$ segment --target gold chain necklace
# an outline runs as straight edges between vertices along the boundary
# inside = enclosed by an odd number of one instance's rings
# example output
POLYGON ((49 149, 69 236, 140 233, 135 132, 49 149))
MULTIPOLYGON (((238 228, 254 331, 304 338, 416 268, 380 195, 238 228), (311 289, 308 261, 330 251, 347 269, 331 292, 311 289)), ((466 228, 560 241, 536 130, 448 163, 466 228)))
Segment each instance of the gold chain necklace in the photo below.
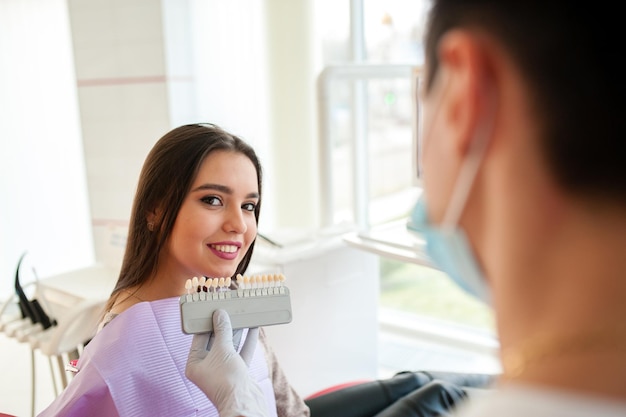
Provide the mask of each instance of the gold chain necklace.
POLYGON ((504 377, 513 378, 520 376, 527 368, 531 364, 562 355, 589 352, 605 352, 609 351, 626 353, 626 346, 618 335, 623 334, 615 330, 611 332, 599 330, 591 333, 558 338, 538 335, 527 340, 520 346, 515 348, 504 349, 501 354, 504 377))

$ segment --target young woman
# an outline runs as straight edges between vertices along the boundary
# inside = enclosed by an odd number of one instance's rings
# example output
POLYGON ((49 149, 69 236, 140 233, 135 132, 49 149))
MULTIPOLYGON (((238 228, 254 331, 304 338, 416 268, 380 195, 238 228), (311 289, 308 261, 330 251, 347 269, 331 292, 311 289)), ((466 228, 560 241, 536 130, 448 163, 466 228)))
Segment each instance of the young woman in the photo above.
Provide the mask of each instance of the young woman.
MULTIPOLYGON (((176 128, 161 138, 152 149, 143 166, 132 210, 127 245, 119 278, 106 307, 106 311, 98 333, 85 349, 77 364, 77 373, 67 388, 41 415, 46 416, 136 416, 153 415, 184 416, 218 416, 218 411, 202 391, 185 376, 185 367, 193 338, 181 331, 179 296, 185 292, 185 281, 192 277, 234 277, 248 268, 254 245, 261 203, 262 179, 261 166, 253 149, 242 140, 213 125, 195 124, 176 128)), ((239 344, 230 344, 230 350, 247 352, 244 380, 248 378, 259 392, 259 406, 270 416, 307 416, 308 408, 289 385, 261 331, 245 332, 239 344)))

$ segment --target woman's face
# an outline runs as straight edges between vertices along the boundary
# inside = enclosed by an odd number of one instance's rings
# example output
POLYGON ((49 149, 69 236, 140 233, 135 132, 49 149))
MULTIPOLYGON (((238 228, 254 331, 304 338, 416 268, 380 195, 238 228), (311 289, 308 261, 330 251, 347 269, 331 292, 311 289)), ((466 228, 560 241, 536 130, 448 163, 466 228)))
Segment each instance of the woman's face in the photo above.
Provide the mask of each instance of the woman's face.
POLYGON ((206 157, 179 211, 166 248, 160 259, 160 269, 165 268, 170 277, 185 279, 195 276, 220 277, 229 277, 233 275, 238 265, 256 237, 257 227, 254 210, 259 200, 259 194, 256 170, 251 160, 243 154, 229 151, 215 151, 206 157))

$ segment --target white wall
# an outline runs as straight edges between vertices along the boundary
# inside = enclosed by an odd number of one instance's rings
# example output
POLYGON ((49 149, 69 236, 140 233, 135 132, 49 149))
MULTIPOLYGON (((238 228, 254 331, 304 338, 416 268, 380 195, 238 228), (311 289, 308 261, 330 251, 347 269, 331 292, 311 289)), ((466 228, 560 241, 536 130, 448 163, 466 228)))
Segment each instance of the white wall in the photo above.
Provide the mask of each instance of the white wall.
POLYGON ((25 251, 29 252, 30 262, 42 276, 88 265, 94 262, 83 151, 81 140, 75 81, 66 3, 62 0, 2 0, 0 4, 0 294, 4 299, 12 290, 12 279, 19 256, 25 251))
POLYGON ((99 0, 67 0, 81 119, 81 131, 85 152, 85 161, 96 256, 99 262, 109 265, 117 265, 121 263, 132 202, 143 161, 157 139, 171 128, 168 88, 170 81, 167 71, 164 43, 164 26, 161 0, 127 0, 121 1, 99 0))
POLYGON ((193 53, 193 71, 196 88, 195 103, 199 120, 214 123, 239 136, 254 147, 264 168, 263 208, 260 222, 260 229, 273 228, 277 221, 275 214, 274 173, 274 156, 273 139, 270 135, 269 108, 267 77, 267 53, 264 16, 264 2, 244 0, 191 0, 191 21, 194 43, 190 45, 193 53))

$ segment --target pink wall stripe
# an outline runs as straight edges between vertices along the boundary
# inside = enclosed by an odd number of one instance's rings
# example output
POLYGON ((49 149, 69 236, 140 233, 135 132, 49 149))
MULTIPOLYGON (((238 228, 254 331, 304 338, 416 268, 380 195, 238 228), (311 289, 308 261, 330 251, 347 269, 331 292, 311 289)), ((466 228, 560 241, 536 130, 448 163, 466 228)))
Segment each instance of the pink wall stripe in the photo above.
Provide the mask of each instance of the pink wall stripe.
POLYGON ((92 222, 92 226, 121 226, 125 227, 129 225, 129 220, 115 219, 93 219, 92 222))
POLYGON ((78 87, 109 86, 118 85, 146 84, 153 83, 178 82, 189 82, 193 81, 193 77, 186 77, 182 76, 176 77, 167 77, 163 75, 157 75, 153 76, 129 77, 85 79, 76 80, 78 87))

